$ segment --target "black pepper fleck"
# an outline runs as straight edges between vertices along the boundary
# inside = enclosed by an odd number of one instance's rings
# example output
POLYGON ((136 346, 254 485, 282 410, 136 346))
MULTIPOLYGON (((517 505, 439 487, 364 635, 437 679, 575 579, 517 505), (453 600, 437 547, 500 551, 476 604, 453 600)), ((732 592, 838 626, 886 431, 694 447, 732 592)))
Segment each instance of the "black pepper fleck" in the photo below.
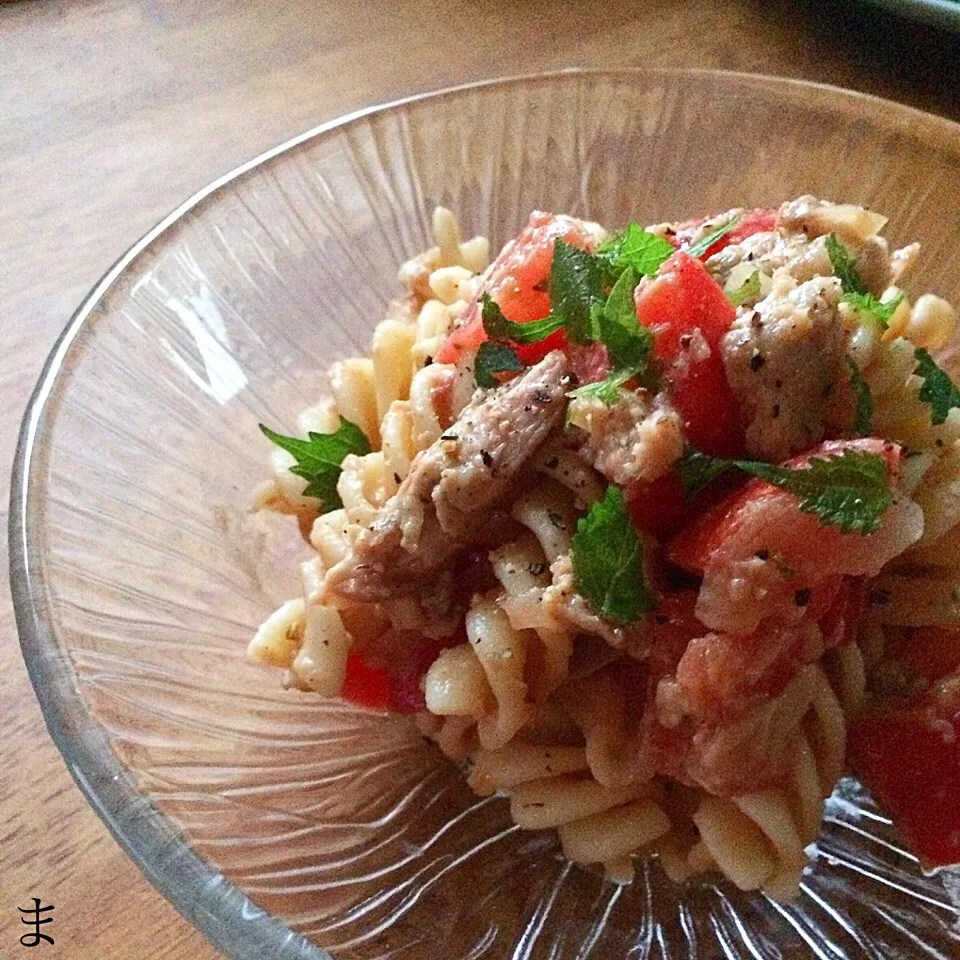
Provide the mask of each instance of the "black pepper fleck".
POLYGON ((812 591, 808 588, 802 588, 804 589, 797 590, 794 595, 794 601, 797 607, 804 607, 808 605, 811 599, 812 591))
POLYGON ((492 466, 493 462, 493 458, 491 454, 486 450, 481 449, 480 453, 481 459, 484 465, 488 468, 492 466))
POLYGON ((751 358, 749 364, 750 368, 753 372, 757 372, 763 367, 766 362, 766 358, 759 352, 755 352, 751 358))

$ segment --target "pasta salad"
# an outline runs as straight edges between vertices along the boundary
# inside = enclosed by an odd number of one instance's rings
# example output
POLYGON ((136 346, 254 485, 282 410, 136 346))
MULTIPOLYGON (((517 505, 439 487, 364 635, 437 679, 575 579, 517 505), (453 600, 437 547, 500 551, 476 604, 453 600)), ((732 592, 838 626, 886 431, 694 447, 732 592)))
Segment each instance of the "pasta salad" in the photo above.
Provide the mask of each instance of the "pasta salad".
POLYGON ((947 301, 928 293, 913 299, 900 284, 920 251, 917 244, 891 251, 881 234, 886 218, 865 208, 802 196, 773 209, 733 209, 708 218, 607 231, 596 223, 538 211, 490 263, 486 238, 463 240, 452 213, 439 207, 432 218, 436 245, 400 268, 403 291, 374 333, 370 357, 341 360, 329 372, 329 396, 299 416, 296 437, 261 427, 272 443, 272 478, 256 493, 259 507, 295 516, 314 554, 302 567, 302 591, 267 619, 250 644, 252 658, 286 670, 291 687, 410 717, 445 755, 460 762, 474 792, 505 795, 517 826, 558 832, 564 855, 629 883, 635 857, 655 855, 672 880, 718 870, 740 888, 787 899, 794 894, 827 797, 844 771, 854 771, 888 809, 925 867, 960 862, 960 394, 948 373, 956 316, 947 301))

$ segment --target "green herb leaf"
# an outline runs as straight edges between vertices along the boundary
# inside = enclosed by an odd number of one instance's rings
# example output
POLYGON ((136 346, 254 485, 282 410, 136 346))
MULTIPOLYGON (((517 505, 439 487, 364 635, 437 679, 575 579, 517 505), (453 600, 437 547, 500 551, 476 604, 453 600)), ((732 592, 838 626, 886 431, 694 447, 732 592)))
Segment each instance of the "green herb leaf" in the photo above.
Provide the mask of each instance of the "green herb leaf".
POLYGON ((899 293, 893 300, 886 302, 881 301, 870 293, 851 293, 843 293, 842 300, 848 303, 860 314, 865 314, 878 323, 882 328, 886 329, 892 316, 899 306, 903 299, 903 292, 899 293))
POLYGON ((602 259, 556 237, 549 283, 549 290, 551 305, 551 321, 566 328, 569 337, 576 342, 585 343, 590 339, 591 327, 591 310, 594 304, 603 302, 605 298, 603 290, 606 271, 602 259))
POLYGON ((735 306, 739 306, 748 300, 755 300, 760 296, 761 290, 760 274, 759 270, 755 270, 738 288, 733 291, 727 293, 728 300, 735 306))
POLYGON ((918 347, 915 352, 917 363, 914 373, 923 379, 924 383, 919 392, 920 400, 930 405, 932 424, 937 425, 943 424, 952 409, 960 407, 960 393, 947 373, 940 368, 926 349, 918 347))
POLYGON ((741 215, 737 214, 727 222, 704 237, 696 243, 688 247, 686 251, 692 257, 699 258, 703 256, 709 249, 714 244, 736 226, 741 221, 741 215))
POLYGON ((831 233, 826 238, 826 249, 835 274, 841 281, 842 290, 846 294, 865 294, 869 292, 856 268, 856 259, 850 253, 835 234, 831 233))
POLYGON ((646 370, 649 363, 653 346, 653 336, 650 330, 639 323, 634 300, 634 291, 639 281, 639 275, 633 267, 628 266, 613 286, 607 299, 601 304, 595 304, 591 310, 590 338, 607 346, 611 358, 617 367, 629 368, 639 374, 646 370))
POLYGON ((845 450, 842 454, 810 459, 808 466, 795 469, 754 461, 735 461, 738 468, 797 496, 800 501, 800 509, 816 516, 824 523, 836 526, 845 532, 868 534, 878 530, 883 515, 892 503, 892 495, 889 488, 887 462, 881 455, 857 450, 845 450))
POLYGON ((603 380, 586 384, 568 393, 569 398, 579 399, 594 398, 601 400, 607 406, 613 406, 620 398, 621 389, 625 383, 635 376, 635 371, 628 369, 623 369, 612 373, 603 380))
POLYGON ((593 504, 587 515, 579 520, 571 545, 574 580, 577 589, 598 612, 621 624, 634 622, 655 608, 655 599, 644 580, 642 546, 626 509, 622 493, 615 485, 607 488, 605 498, 593 504))
POLYGON ((683 487, 686 498, 691 499, 718 477, 735 467, 732 461, 711 457, 692 447, 688 447, 681 458, 674 466, 683 487))
POLYGON ((499 306, 487 293, 481 297, 481 313, 484 330, 492 341, 508 341, 519 344, 527 344, 539 342, 564 325, 563 321, 552 315, 546 318, 525 323, 518 323, 508 320, 503 314, 499 306))
POLYGON ((336 488, 344 458, 350 454, 364 455, 370 452, 370 444, 363 432, 357 425, 341 417, 337 431, 331 435, 309 432, 307 440, 281 435, 260 423, 260 430, 269 440, 295 457, 297 464, 290 469, 292 473, 308 481, 303 495, 320 499, 324 513, 341 507, 342 503, 336 488))
POLYGON ((873 407, 872 394, 869 386, 859 366, 851 357, 847 356, 846 360, 851 376, 850 382, 855 398, 855 412, 852 430, 854 436, 861 437, 869 436, 872 429, 873 407))
POLYGON ((622 233, 617 234, 605 241, 597 252, 611 265, 614 276, 627 267, 631 267, 640 275, 654 276, 662 264, 677 251, 665 238, 649 233, 639 224, 631 222, 622 233))
POLYGON ((524 371, 525 367, 514 349, 505 344, 485 340, 479 347, 474 362, 474 371, 476 386, 484 388, 491 388, 501 385, 494 375, 499 373, 524 371))

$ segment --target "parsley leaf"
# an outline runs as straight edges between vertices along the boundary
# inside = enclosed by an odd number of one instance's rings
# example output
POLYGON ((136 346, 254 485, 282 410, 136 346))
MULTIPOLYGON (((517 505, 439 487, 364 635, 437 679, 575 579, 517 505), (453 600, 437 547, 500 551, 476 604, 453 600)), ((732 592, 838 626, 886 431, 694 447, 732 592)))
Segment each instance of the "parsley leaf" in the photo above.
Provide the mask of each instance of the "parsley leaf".
POLYGON ((362 430, 355 424, 341 417, 337 432, 330 434, 308 433, 308 440, 281 435, 260 423, 260 430, 269 440, 295 457, 297 464, 291 468, 291 473, 309 481, 303 495, 320 499, 324 513, 341 507, 342 503, 336 488, 344 458, 349 454, 365 455, 370 452, 370 445, 362 430))
POLYGON ((812 458, 806 467, 794 469, 755 461, 736 461, 736 467, 799 497, 801 510, 814 515, 823 523, 836 526, 845 532, 868 534, 878 530, 883 515, 893 502, 887 479, 887 461, 879 454, 849 449, 838 455, 812 458))
POLYGON ((704 237, 696 243, 688 247, 686 251, 691 257, 700 258, 720 239, 736 226, 741 221, 741 215, 737 214, 726 223, 716 229, 704 237))
POLYGON ((914 373, 925 381, 919 392, 919 399, 931 406, 931 420, 934 425, 940 425, 944 423, 951 409, 960 407, 960 392, 946 372, 939 367, 925 348, 916 348, 915 355, 917 363, 914 373))
POLYGON ((632 623, 655 608, 655 598, 645 583, 642 564, 643 556, 642 546, 626 509, 622 492, 612 484, 607 489, 604 499, 594 503, 587 514, 579 520, 571 545, 574 580, 577 589, 600 613, 619 623, 632 623))
POLYGON ((634 298, 634 291, 639 281, 638 272, 629 265, 622 273, 612 288, 608 297, 602 304, 595 304, 591 311, 590 337, 606 346, 615 365, 619 367, 630 368, 640 374, 645 370, 649 362, 653 346, 653 335, 650 330, 639 323, 634 298))
POLYGON ((893 501, 888 484, 888 470, 885 458, 878 454, 848 448, 841 453, 811 458, 807 466, 795 468, 748 460, 731 461, 712 457, 689 447, 675 467, 688 498, 692 497, 722 473, 735 468, 787 491, 799 497, 801 510, 813 514, 826 524, 840 527, 845 532, 871 533, 878 529, 882 517, 893 501))
POLYGON ((868 436, 872 429, 873 407, 872 394, 869 386, 859 366, 853 358, 847 356, 846 360, 851 376, 850 381, 855 400, 855 412, 852 430, 853 434, 858 437, 868 436))
POLYGON ((563 326, 563 321, 552 315, 546 318, 525 323, 518 323, 508 320, 503 314, 498 304, 487 293, 481 297, 481 314, 484 329, 491 340, 500 341, 506 340, 518 344, 527 344, 539 342, 563 326))
POLYGON ((738 288, 727 293, 727 299, 735 306, 741 306, 745 301, 758 298, 761 292, 761 283, 759 270, 755 270, 738 288))
POLYGON ((599 399, 607 406, 613 406, 619 399, 622 386, 636 375, 635 371, 630 369, 623 369, 610 374, 602 381, 588 383, 571 391, 567 395, 573 399, 595 398, 599 399))
POLYGON ((734 462, 709 456, 692 447, 688 447, 679 461, 675 464, 674 468, 682 484, 686 498, 691 499, 720 475, 734 468, 734 462))
POLYGON ((608 261, 615 275, 627 267, 631 267, 640 275, 655 275, 662 264, 676 251, 672 244, 664 238, 648 232, 637 223, 631 222, 622 233, 617 234, 605 241, 597 252, 608 261))
POLYGON ((520 372, 526 368, 514 349, 505 344, 491 341, 485 341, 480 344, 474 362, 474 371, 476 386, 484 388, 498 387, 501 383, 495 378, 495 374, 507 372, 520 372))
POLYGON ((901 291, 894 299, 884 303, 870 293, 859 293, 849 292, 843 294, 842 300, 848 303, 859 313, 867 315, 878 323, 883 329, 887 328, 890 320, 902 301, 904 296, 901 291))
MULTIPOLYGON (((605 298, 603 290, 605 275, 603 261, 597 256, 556 238, 549 282, 551 309, 550 321, 566 328, 568 334, 575 342, 584 343, 590 339, 591 324, 591 311, 594 304, 603 302, 605 298)), ((541 324, 547 321, 534 321, 541 324)))
POLYGON ((826 249, 835 274, 841 281, 842 290, 846 294, 856 294, 863 295, 869 292, 856 268, 856 261, 834 233, 830 233, 826 238, 826 249))

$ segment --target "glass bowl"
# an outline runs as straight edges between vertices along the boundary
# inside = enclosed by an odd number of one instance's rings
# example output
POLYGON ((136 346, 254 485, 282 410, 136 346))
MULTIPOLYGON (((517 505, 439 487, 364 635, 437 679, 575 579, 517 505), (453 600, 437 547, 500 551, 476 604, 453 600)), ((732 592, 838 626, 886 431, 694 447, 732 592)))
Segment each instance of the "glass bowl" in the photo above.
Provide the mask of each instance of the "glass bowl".
POLYGON ((947 889, 957 874, 924 877, 888 822, 851 779, 838 785, 798 900, 787 907, 710 880, 675 888, 652 862, 625 888, 563 862, 554 838, 513 828, 502 800, 474 798, 457 771, 402 723, 280 688, 279 675, 245 662, 245 644, 265 614, 298 590, 294 525, 249 512, 250 492, 267 473, 259 420, 286 429, 323 389, 321 373, 335 357, 360 352, 396 286, 397 265, 429 245, 429 214, 438 202, 456 211, 467 233, 486 233, 497 246, 518 229, 535 206, 614 223, 659 221, 742 205, 768 205, 805 192, 872 205, 889 215, 891 241, 924 240, 916 286, 960 300, 960 126, 877 99, 795 81, 710 72, 574 72, 489 82, 366 110, 309 132, 222 178, 174 212, 111 268, 73 318, 48 361, 24 421, 16 463, 10 522, 12 582, 23 652, 51 731, 80 787, 131 856, 164 894, 232 958, 377 958, 850 957, 945 957, 960 954, 957 912, 947 889))

